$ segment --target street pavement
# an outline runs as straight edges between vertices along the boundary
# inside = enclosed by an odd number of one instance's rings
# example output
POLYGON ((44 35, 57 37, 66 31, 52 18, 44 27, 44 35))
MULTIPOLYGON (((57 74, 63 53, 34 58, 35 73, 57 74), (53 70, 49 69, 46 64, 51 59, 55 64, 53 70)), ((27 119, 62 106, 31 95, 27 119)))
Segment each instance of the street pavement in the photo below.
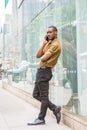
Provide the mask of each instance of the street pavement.
POLYGON ((6 90, 0 87, 0 130, 71 130, 70 128, 61 123, 59 124, 56 123, 56 119, 52 117, 49 115, 46 116, 45 121, 46 119, 46 123, 45 125, 31 126, 27 126, 28 121, 29 122, 32 122, 36 117, 37 119, 38 112, 39 114, 39 109, 34 107, 34 106, 17 97, 6 90))

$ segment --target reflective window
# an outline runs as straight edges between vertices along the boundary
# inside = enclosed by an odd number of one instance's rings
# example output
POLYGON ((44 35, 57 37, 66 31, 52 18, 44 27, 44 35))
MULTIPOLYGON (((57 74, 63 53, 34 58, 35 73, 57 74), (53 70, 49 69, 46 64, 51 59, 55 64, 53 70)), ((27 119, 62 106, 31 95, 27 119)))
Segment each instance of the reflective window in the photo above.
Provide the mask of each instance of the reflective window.
POLYGON ((36 58, 36 53, 43 40, 43 38, 46 32, 47 27, 51 25, 53 25, 57 26, 58 30, 58 37, 61 44, 62 50, 62 51, 61 55, 57 64, 53 70, 53 76, 51 81, 50 82, 50 96, 49 94, 50 99, 58 105, 61 105, 68 110, 81 115, 87 115, 87 104, 85 101, 86 97, 87 98, 86 94, 87 88, 86 84, 87 78, 87 47, 86 43, 87 39, 87 17, 86 13, 87 1, 85 0, 84 1, 80 0, 78 1, 80 2, 73 0, 25 0, 18 6, 16 1, 14 1, 13 15, 9 18, 11 18, 9 24, 11 28, 10 32, 4 35, 5 37, 5 44, 6 48, 5 53, 5 59, 10 58, 11 60, 9 69, 6 72, 6 76, 9 78, 12 74, 12 83, 16 83, 16 87, 18 87, 21 89, 30 93, 32 93, 36 76, 37 66, 38 68, 39 59, 36 58))

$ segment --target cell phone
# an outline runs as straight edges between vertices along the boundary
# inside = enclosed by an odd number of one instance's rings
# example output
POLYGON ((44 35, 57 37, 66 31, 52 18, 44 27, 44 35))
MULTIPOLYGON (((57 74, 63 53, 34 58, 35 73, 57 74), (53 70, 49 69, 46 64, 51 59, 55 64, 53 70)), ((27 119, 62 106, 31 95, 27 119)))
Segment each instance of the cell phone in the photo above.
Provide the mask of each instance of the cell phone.
POLYGON ((47 37, 46 35, 46 40, 49 41, 48 35, 47 37))

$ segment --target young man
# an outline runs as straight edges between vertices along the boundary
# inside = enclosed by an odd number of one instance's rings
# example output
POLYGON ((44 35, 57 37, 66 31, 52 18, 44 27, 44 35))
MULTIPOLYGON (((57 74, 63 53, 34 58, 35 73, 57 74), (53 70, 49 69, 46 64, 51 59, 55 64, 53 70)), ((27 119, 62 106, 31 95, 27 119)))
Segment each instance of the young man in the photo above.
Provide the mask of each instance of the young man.
POLYGON ((41 105, 40 112, 37 119, 34 120, 34 122, 26 124, 29 125, 38 125, 45 124, 45 118, 47 110, 48 107, 51 110, 55 116, 57 120, 57 123, 59 123, 61 118, 61 108, 60 106, 58 107, 49 100, 49 81, 52 77, 52 69, 56 64, 60 55, 61 51, 61 47, 59 42, 57 38, 57 28, 55 26, 52 26, 48 27, 46 36, 44 38, 43 42, 36 55, 36 57, 41 59, 38 70, 37 71, 35 85, 33 93, 33 97, 41 102, 41 105))

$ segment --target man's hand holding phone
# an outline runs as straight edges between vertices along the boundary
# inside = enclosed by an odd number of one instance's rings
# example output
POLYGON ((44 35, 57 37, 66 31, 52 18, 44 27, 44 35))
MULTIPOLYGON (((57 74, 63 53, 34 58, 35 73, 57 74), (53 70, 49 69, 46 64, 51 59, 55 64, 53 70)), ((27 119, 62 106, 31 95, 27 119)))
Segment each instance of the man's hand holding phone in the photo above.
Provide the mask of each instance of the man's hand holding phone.
POLYGON ((45 46, 48 42, 47 39, 47 35, 45 35, 43 41, 43 43, 40 47, 36 55, 37 58, 40 58, 43 54, 43 50, 45 46))
POLYGON ((48 38, 46 34, 44 37, 43 44, 46 45, 47 44, 49 39, 48 38))

